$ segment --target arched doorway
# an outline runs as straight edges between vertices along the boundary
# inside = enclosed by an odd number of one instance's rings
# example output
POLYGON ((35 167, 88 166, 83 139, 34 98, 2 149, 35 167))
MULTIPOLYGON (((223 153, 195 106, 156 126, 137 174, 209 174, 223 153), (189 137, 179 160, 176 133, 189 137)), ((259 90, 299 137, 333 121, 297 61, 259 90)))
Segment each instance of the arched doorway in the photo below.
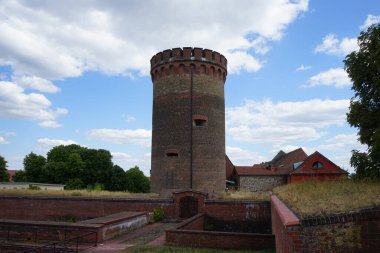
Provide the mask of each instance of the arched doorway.
POLYGON ((180 199, 180 218, 188 218, 198 214, 198 199, 194 197, 190 196, 185 196, 180 199))

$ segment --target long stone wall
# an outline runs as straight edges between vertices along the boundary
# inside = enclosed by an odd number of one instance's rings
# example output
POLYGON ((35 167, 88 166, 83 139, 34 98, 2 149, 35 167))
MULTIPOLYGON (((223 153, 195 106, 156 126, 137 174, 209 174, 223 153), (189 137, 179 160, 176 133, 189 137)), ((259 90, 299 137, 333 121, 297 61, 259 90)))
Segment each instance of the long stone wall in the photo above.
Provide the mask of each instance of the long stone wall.
POLYGON ((286 184, 286 176, 276 176, 272 175, 270 176, 240 176, 239 179, 239 190, 242 191, 269 191, 273 189, 274 187, 286 184))

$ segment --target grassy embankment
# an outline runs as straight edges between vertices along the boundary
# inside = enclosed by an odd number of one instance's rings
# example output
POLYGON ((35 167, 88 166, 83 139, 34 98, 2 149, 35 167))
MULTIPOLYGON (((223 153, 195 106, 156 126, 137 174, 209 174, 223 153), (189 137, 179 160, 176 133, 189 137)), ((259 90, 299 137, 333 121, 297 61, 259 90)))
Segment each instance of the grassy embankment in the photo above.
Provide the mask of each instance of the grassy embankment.
POLYGON ((380 207, 380 184, 371 182, 355 182, 347 180, 342 181, 326 182, 311 181, 300 183, 289 184, 280 187, 276 187, 273 191, 283 201, 297 213, 302 218, 314 216, 322 216, 340 213, 348 213, 357 211, 363 209, 376 207, 380 207))

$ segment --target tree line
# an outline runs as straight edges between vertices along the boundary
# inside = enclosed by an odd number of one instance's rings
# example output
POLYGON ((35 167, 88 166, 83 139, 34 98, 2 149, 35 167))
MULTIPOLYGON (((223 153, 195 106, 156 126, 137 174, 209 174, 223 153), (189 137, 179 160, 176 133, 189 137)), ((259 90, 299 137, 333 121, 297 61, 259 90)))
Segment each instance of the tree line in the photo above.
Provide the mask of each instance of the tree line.
MULTIPOLYGON (((28 154, 23 160, 24 170, 16 172, 12 179, 16 182, 37 182, 42 183, 65 184, 67 189, 82 189, 87 188, 92 189, 97 188, 112 191, 149 192, 149 180, 137 166, 125 171, 119 166, 113 164, 111 152, 103 149, 92 149, 73 144, 66 146, 62 145, 54 147, 48 152, 46 157, 32 153, 28 154)), ((0 169, 0 176, 2 174, 0 169)))

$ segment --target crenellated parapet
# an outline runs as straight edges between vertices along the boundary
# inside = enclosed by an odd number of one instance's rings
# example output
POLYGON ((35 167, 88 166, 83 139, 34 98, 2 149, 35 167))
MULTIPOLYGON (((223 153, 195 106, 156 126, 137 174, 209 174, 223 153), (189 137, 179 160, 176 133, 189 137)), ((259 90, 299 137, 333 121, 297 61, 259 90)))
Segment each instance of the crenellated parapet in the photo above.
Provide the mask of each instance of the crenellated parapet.
POLYGON ((225 81, 227 74, 227 59, 221 54, 215 51, 199 48, 185 47, 183 48, 176 48, 165 50, 154 55, 151 59, 151 72, 152 81, 156 81, 165 76, 183 74, 189 74, 192 70, 194 74, 205 74, 219 79, 225 81))

